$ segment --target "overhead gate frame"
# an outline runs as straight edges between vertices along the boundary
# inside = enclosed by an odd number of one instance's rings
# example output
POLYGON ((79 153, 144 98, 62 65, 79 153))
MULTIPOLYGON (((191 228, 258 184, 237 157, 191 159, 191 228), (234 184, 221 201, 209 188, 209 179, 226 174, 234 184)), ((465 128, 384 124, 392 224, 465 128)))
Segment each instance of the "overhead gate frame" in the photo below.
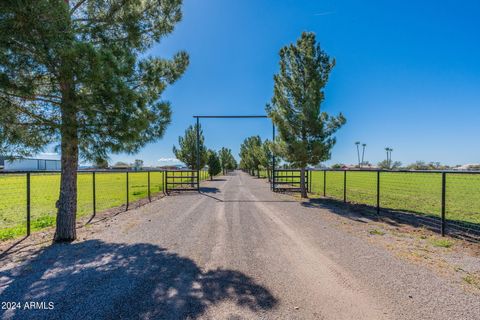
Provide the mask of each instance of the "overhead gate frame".
POLYGON ((166 170, 165 173, 165 191, 167 195, 171 192, 190 191, 195 191, 200 192, 199 183, 199 171, 195 170, 166 170))

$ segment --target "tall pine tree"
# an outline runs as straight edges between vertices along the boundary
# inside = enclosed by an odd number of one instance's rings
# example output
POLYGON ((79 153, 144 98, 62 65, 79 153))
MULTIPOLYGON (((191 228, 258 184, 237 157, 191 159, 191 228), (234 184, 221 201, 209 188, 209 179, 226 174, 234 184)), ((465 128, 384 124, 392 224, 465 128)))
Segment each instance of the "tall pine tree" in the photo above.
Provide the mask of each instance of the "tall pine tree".
POLYGON ((196 169, 201 170, 206 164, 208 157, 208 153, 204 141, 203 131, 199 123, 199 150, 200 166, 201 167, 197 168, 197 124, 188 127, 185 132, 184 136, 179 136, 179 148, 173 146, 173 152, 178 160, 182 161, 189 168, 193 170, 196 169))
POLYGON ((161 100, 161 95, 167 86, 175 82, 184 72, 188 64, 188 54, 181 52, 168 59, 148 57, 143 54, 163 37, 173 31, 175 24, 181 20, 181 0, 130 0, 114 1, 92 0, 12 0, 0 2, 0 153, 12 156, 25 156, 37 153, 50 143, 58 144, 61 155, 61 177, 56 228, 54 241, 70 241, 76 238, 75 226, 77 206, 77 173, 79 157, 89 160, 106 159, 108 154, 121 152, 134 153, 147 143, 162 137, 170 120, 170 107, 168 102, 161 100))
POLYGON ((335 117, 330 116, 326 113, 321 111, 321 105, 324 100, 324 89, 326 85, 331 71, 335 64, 335 60, 331 59, 320 47, 313 33, 304 32, 296 43, 285 47, 280 50, 280 72, 274 76, 274 93, 271 102, 266 108, 267 112, 277 127, 282 143, 282 158, 301 169, 301 193, 303 198, 307 197, 305 181, 305 174, 307 165, 315 165, 330 158, 332 148, 336 141, 333 135, 346 121, 342 113, 335 117))

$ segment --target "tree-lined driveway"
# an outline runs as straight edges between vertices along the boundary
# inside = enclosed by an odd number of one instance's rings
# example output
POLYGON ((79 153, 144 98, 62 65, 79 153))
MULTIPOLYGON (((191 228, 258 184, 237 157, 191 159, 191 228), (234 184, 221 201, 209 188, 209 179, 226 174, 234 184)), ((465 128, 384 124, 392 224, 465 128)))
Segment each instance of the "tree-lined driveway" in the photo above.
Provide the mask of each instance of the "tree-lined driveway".
POLYGON ((2 319, 14 319, 216 319, 477 319, 480 312, 480 299, 421 267, 397 258, 390 253, 334 226, 327 217, 331 212, 284 195, 273 194, 266 182, 239 172, 205 183, 201 194, 192 193, 168 197, 100 223, 91 234, 71 244, 54 245, 39 251, 25 261, 9 262, 0 267, 0 292, 2 301, 29 302, 53 302, 54 310, 2 310, 2 319))

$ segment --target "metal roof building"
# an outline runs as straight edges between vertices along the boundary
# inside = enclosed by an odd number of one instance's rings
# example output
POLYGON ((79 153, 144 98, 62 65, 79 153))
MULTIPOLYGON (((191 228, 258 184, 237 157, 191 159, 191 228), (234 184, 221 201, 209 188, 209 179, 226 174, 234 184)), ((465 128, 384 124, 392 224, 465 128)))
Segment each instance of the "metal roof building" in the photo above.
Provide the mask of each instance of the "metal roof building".
POLYGON ((24 158, 20 158, 12 160, 5 159, 4 157, 0 157, 0 169, 3 169, 5 171, 13 171, 17 170, 28 171, 44 171, 48 170, 52 171, 61 169, 61 160, 47 159, 24 158))

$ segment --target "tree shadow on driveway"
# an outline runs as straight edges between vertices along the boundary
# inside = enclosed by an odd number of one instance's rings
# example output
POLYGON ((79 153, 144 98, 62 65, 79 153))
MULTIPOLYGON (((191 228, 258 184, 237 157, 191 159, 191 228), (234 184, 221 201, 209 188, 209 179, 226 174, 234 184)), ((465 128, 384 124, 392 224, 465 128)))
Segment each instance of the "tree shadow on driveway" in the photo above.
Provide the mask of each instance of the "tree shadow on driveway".
POLYGON ((268 310, 275 307, 277 300, 266 288, 256 283, 246 275, 236 271, 220 269, 204 272, 191 260, 151 244, 129 244, 107 243, 97 240, 90 240, 77 243, 53 245, 36 253, 35 257, 16 267, 0 269, 0 293, 3 301, 19 301, 22 305, 26 302, 54 302, 54 310, 3 310, 2 319, 185 319, 195 319, 204 313, 208 307, 227 300, 241 307, 256 311, 268 310))
POLYGON ((200 191, 198 192, 203 193, 211 193, 215 194, 216 193, 220 193, 220 189, 215 187, 202 187, 204 186, 200 187, 200 191))
MULTIPOLYGON (((309 208, 314 208, 327 209, 331 212, 355 221, 363 223, 368 223, 365 219, 377 222, 385 223, 394 227, 407 226, 415 228, 425 228, 435 233, 441 233, 441 217, 416 211, 406 210, 399 210, 383 207, 377 214, 376 207, 362 204, 346 203, 340 200, 327 198, 313 199, 302 202, 302 206, 309 208)), ((480 243, 480 225, 463 221, 455 221, 447 219, 446 224, 446 230, 448 235, 453 237, 462 239, 471 242, 476 243, 480 243)))

